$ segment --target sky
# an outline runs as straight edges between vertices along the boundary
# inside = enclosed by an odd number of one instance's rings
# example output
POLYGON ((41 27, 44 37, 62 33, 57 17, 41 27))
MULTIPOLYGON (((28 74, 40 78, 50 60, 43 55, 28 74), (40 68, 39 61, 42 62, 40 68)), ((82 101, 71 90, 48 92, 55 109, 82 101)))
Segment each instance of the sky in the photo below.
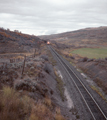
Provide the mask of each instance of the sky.
POLYGON ((92 27, 107 26, 107 0, 0 0, 0 27, 2 27, 6 29, 8 28, 13 31, 14 30, 18 30, 22 32, 23 33, 34 35, 46 35, 59 33, 63 32, 72 31, 80 29, 92 27))

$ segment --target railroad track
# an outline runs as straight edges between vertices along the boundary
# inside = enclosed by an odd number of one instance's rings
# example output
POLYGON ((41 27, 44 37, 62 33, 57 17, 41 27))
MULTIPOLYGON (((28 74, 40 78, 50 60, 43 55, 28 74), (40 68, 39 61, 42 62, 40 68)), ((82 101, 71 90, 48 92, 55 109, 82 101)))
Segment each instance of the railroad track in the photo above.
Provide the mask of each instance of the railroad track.
POLYGON ((96 101, 88 90, 85 86, 84 84, 78 76, 72 69, 68 64, 66 64, 65 60, 50 46, 48 46, 51 51, 52 52, 54 56, 56 56, 59 61, 66 71, 73 82, 76 88, 80 94, 89 111, 89 112, 91 115, 93 119, 94 120, 107 120, 107 117, 104 112, 100 107, 96 101))

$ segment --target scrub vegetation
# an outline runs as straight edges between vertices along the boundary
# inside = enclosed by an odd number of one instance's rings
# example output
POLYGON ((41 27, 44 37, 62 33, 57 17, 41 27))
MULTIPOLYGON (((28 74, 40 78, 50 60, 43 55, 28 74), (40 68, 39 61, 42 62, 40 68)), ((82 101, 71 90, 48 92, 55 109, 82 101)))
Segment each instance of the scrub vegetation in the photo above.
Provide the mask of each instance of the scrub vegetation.
POLYGON ((62 80, 58 74, 56 69, 54 67, 54 72, 56 77, 57 85, 57 89, 59 90, 61 98, 62 98, 62 102, 63 101, 65 100, 64 91, 64 84, 62 80))
POLYGON ((42 100, 40 100, 37 102, 33 101, 35 100, 31 98, 26 95, 23 94, 23 95, 13 89, 9 87, 4 87, 2 91, 0 91, 0 120, 65 120, 63 116, 61 115, 60 108, 55 107, 52 103, 50 98, 47 97, 42 100))

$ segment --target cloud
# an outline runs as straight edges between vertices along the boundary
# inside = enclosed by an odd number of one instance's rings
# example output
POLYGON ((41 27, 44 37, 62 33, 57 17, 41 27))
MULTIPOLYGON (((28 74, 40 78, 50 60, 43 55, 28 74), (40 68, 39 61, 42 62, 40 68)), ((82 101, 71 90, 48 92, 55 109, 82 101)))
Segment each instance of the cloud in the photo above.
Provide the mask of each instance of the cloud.
POLYGON ((0 21, 1 27, 8 28, 9 28, 12 30, 17 29, 25 33, 38 35, 45 34, 52 34, 60 32, 70 31, 83 28, 86 27, 94 27, 103 26, 107 25, 107 9, 106 4, 107 6, 107 0, 102 0, 104 1, 98 0, 52 0, 17 0, 19 1, 11 0, 0 0, 0 21))

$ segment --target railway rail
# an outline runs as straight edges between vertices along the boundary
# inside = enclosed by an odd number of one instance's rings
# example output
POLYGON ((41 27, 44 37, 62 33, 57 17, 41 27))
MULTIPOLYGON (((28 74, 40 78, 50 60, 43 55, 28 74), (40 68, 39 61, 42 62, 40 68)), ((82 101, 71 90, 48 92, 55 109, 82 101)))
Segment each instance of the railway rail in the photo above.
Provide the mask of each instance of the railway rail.
POLYGON ((93 97, 84 84, 79 77, 73 70, 65 61, 50 45, 48 46, 51 51, 52 52, 54 56, 56 56, 59 61, 66 71, 69 76, 73 82, 76 88, 80 94, 84 102, 88 109, 90 114, 91 114, 93 120, 107 120, 107 117, 103 110, 101 108, 93 97))

